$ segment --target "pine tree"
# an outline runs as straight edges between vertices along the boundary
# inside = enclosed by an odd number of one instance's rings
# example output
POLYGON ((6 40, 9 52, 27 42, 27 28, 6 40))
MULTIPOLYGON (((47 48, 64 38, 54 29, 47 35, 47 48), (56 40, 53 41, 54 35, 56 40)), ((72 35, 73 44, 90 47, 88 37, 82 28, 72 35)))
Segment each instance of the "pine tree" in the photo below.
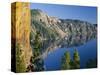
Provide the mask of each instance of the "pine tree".
POLYGON ((73 55, 74 68, 78 69, 79 67, 80 69, 80 57, 78 52, 76 48, 73 55))
POLYGON ((67 63, 71 62, 70 61, 70 54, 68 50, 65 54, 66 62, 67 63))
POLYGON ((62 63, 62 69, 70 69, 70 53, 67 51, 64 55, 63 59, 62 60, 63 65, 62 63))

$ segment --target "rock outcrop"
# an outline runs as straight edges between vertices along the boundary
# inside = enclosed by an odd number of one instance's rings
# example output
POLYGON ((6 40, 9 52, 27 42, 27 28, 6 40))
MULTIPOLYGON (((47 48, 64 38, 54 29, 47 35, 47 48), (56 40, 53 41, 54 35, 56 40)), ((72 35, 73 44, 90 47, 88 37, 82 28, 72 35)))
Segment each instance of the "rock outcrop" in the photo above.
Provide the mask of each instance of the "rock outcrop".
POLYGON ((31 10, 31 19, 32 29, 36 31, 32 32, 32 34, 35 34, 37 30, 38 31, 43 35, 41 37, 44 39, 49 39, 47 38, 52 39, 57 39, 58 37, 62 38, 67 34, 61 30, 58 25, 59 22, 60 24, 60 20, 58 18, 49 16, 41 10, 39 9, 35 9, 31 10))
POLYGON ((84 36, 89 35, 96 34, 97 28, 97 26, 88 22, 79 20, 67 19, 61 19, 56 17, 48 16, 46 13, 39 9, 31 9, 31 25, 32 29, 31 27, 31 32, 33 36, 34 39, 34 34, 35 36, 37 30, 38 31, 41 33, 41 38, 44 39, 55 39, 64 38, 65 36, 72 35, 82 35, 84 36))

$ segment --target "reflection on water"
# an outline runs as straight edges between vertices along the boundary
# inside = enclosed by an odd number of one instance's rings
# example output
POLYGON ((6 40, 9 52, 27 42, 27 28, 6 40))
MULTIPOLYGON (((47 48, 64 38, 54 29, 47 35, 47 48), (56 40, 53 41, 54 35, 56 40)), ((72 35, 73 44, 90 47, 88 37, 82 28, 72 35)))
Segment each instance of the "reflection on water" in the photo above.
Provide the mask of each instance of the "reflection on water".
POLYGON ((87 36, 77 35, 72 35, 74 36, 71 35, 69 36, 67 36, 62 39, 54 40, 44 40, 42 43, 41 49, 42 53, 42 54, 45 58, 47 54, 54 51, 55 50, 59 48, 66 48, 75 47, 83 45, 89 41, 95 39, 96 37, 92 35, 87 36))
MULTIPOLYGON (((68 51, 70 52, 71 60, 73 58, 74 48, 76 48, 78 51, 80 58, 80 68, 88 68, 86 65, 86 64, 90 59, 95 60, 96 60, 97 56, 97 45, 96 47, 97 43, 96 41, 98 40, 93 39, 95 40, 92 40, 83 45, 75 47, 66 48, 59 48, 47 55, 48 56, 44 59, 44 63, 46 67, 46 70, 60 70, 61 68, 61 60, 65 52, 68 51)), ((94 68, 93 66, 92 68, 94 68)))
MULTIPOLYGON (((82 35, 69 35, 71 36, 66 36, 62 39, 52 40, 43 40, 41 43, 40 52, 41 54, 35 59, 40 59, 39 60, 39 61, 36 60, 35 63, 38 64, 38 63, 41 64, 42 62, 42 65, 40 66, 37 65, 38 68, 42 68, 42 67, 44 68, 40 70, 38 69, 35 71, 48 70, 60 70, 61 68, 61 60, 64 54, 67 50, 69 50, 71 58, 72 60, 74 50, 72 49, 77 48, 78 51, 80 56, 80 68, 86 68, 91 67, 91 66, 86 66, 87 63, 89 65, 89 62, 90 64, 91 65, 91 63, 88 61, 93 58, 94 61, 97 57, 96 58, 97 52, 97 46, 96 48, 97 43, 96 36, 92 35, 86 35, 88 36, 82 35), (42 61, 40 61, 41 58, 42 61)), ((93 65, 93 63, 95 67, 96 62, 95 60, 92 64, 93 65)))

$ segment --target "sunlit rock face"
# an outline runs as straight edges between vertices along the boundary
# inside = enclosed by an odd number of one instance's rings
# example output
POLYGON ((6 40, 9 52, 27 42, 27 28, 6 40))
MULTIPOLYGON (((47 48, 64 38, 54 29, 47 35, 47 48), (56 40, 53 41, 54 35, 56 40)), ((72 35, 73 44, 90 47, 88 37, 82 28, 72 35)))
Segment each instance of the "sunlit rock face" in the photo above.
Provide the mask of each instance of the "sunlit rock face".
POLYGON ((61 38, 62 38, 67 34, 61 30, 58 25, 59 22, 60 24, 60 22, 59 18, 48 16, 46 13, 39 9, 32 9, 31 12, 31 21, 32 25, 31 23, 32 27, 33 31, 32 29, 33 32, 31 32, 35 34, 37 32, 35 31, 40 31, 41 35, 42 34, 41 38, 42 38, 49 39, 47 38, 51 39, 55 39, 53 38, 57 39, 58 37, 61 38))
POLYGON ((58 39, 66 37, 64 36, 75 35, 81 35, 85 36, 89 35, 96 34, 97 28, 97 26, 88 22, 79 20, 69 19, 61 19, 53 16, 49 16, 48 14, 43 11, 39 9, 31 9, 31 31, 33 36, 34 34, 33 38, 35 35, 37 30, 38 31, 41 33, 41 38, 44 39, 58 39))
POLYGON ((31 24, 30 19, 30 4, 28 3, 21 2, 17 2, 13 4, 12 5, 12 29, 11 27, 12 33, 12 47, 14 43, 17 44, 18 43, 21 47, 22 52, 21 56, 25 57, 23 59, 23 60, 25 63, 26 68, 27 66, 30 62, 30 58, 32 55, 32 51, 30 45, 30 22, 31 24))

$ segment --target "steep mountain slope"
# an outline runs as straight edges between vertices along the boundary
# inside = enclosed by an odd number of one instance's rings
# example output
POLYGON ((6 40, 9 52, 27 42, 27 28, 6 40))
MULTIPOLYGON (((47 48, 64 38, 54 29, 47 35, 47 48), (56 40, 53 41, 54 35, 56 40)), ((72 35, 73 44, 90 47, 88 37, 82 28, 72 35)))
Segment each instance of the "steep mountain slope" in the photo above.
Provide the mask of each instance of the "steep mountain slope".
POLYGON ((41 38, 48 39, 57 39, 58 37, 61 38, 65 36, 67 34, 61 30, 58 26, 57 23, 57 22, 60 20, 54 17, 51 17, 46 14, 40 10, 38 9, 33 9, 32 11, 31 9, 31 13, 32 19, 31 17, 32 29, 32 34, 35 34, 37 30, 38 31, 41 33, 41 38))
POLYGON ((73 35, 83 35, 83 36, 95 34, 96 36, 97 26, 92 24, 85 21, 76 20, 68 19, 61 19, 54 17, 49 16, 41 10, 39 9, 32 9, 31 12, 31 28, 32 26, 31 31, 31 36, 33 39, 36 33, 36 31, 39 31, 41 35, 41 39, 48 39, 46 40, 50 39, 48 40, 53 39, 58 39, 66 37, 64 36, 73 35))
POLYGON ((61 19, 61 23, 59 25, 61 29, 65 32, 67 32, 71 34, 72 36, 72 34, 75 35, 86 35, 84 36, 88 35, 92 35, 95 34, 96 36, 97 26, 88 22, 84 21, 77 20, 67 19, 61 19))

